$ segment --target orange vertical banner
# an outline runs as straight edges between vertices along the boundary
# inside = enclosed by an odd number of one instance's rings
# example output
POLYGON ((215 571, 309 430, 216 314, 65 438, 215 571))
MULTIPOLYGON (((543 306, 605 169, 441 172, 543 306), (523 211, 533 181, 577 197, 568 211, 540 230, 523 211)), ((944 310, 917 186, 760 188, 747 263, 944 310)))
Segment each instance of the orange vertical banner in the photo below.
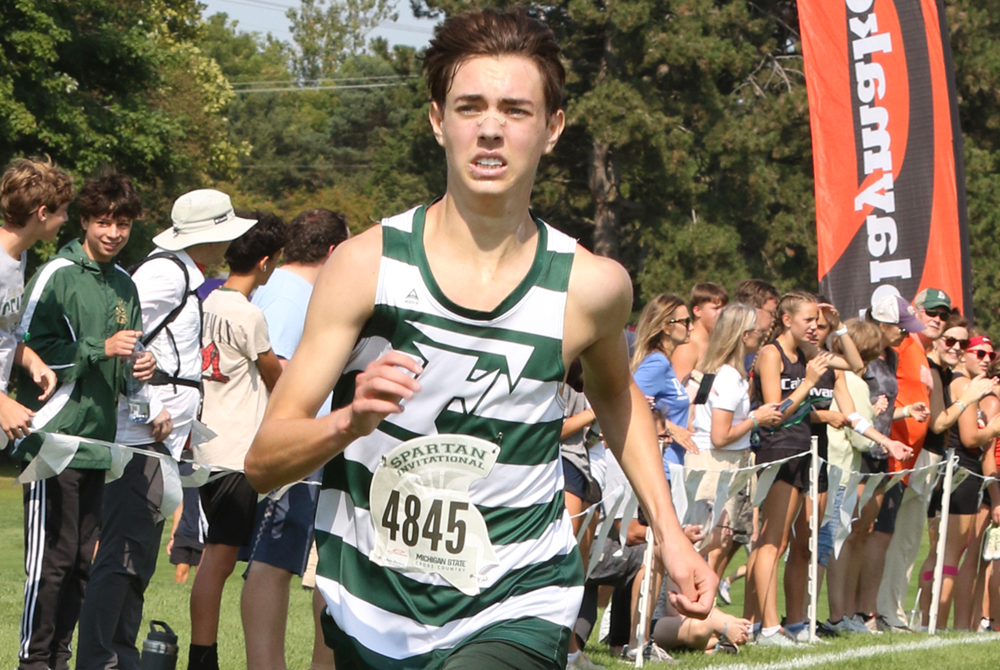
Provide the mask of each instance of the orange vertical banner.
POLYGON ((809 102, 815 179, 819 279, 823 291, 847 314, 859 312, 880 296, 896 293, 910 301, 924 287, 942 288, 968 316, 971 311, 971 286, 961 133, 958 121, 953 68, 943 5, 939 0, 800 0, 798 4, 809 102))

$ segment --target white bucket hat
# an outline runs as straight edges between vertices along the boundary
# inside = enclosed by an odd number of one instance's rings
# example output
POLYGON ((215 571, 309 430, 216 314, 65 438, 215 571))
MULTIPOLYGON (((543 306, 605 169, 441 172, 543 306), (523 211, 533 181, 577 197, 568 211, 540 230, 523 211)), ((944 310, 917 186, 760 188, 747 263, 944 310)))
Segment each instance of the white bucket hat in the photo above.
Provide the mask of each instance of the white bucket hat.
POLYGON ((178 251, 195 245, 231 241, 241 236, 258 222, 254 220, 241 218, 236 216, 230 197, 226 194, 212 189, 199 189, 187 193, 179 197, 174 203, 171 214, 173 227, 154 237, 153 242, 157 247, 170 251, 178 251))

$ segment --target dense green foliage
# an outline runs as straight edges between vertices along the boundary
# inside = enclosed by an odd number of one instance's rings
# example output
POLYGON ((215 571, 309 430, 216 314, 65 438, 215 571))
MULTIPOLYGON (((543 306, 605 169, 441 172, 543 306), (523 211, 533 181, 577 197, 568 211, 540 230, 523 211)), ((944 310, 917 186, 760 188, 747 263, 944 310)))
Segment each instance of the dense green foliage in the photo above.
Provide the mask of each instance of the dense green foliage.
MULTIPOLYGON (((227 136, 224 115, 232 94, 216 63, 204 56, 195 44, 202 27, 196 0, 18 0, 5 3, 0 18, 0 163, 20 155, 46 155, 78 177, 86 177, 110 166, 130 175, 140 184, 149 213, 147 226, 137 228, 138 243, 126 248, 126 262, 149 250, 148 238, 179 191, 208 184, 235 169, 236 153, 227 136)), ((61 242, 79 233, 75 223, 64 227, 61 242)), ((53 251, 51 245, 40 250, 42 258, 53 251)))
MULTIPOLYGON (((427 125, 427 101, 416 50, 365 39, 368 31, 396 10, 387 0, 307 0, 289 14, 293 37, 289 44, 241 31, 223 14, 200 20, 194 0, 85 0, 81 2, 17 0, 0 20, 0 159, 45 152, 81 176, 109 164, 136 176, 144 187, 151 225, 166 223, 170 199, 186 187, 213 184, 232 193, 238 206, 267 208, 290 217, 306 207, 323 206, 345 211, 356 230, 443 192, 445 163, 427 125)), ((566 134, 540 168, 533 204, 539 214, 574 235, 595 251, 620 259, 636 280, 639 303, 662 290, 685 292, 694 281, 715 280, 730 287, 740 278, 757 275, 783 288, 816 286, 815 223, 811 147, 796 6, 791 0, 558 0, 531 5, 557 31, 567 65, 566 134)), ((1000 29, 987 0, 953 0, 948 5, 964 134, 976 312, 981 325, 993 326, 1000 306, 1000 266, 994 253, 1000 234, 1000 29)), ((473 6, 510 4, 488 0, 410 0, 418 14, 441 16, 473 6)), ((134 256, 149 248, 144 238, 129 246, 134 256)))

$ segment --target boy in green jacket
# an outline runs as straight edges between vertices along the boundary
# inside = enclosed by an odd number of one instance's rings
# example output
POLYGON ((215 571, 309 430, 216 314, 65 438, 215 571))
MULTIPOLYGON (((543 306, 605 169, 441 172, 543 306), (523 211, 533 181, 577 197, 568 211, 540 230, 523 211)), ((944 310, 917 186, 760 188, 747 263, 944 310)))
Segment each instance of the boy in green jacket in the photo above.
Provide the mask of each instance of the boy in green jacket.
MULTIPOLYGON (((142 326, 137 290, 127 272, 111 262, 127 242, 133 220, 141 215, 141 202, 129 178, 112 174, 87 181, 77 198, 85 239, 69 243, 36 272, 26 289, 26 299, 20 328, 24 340, 57 375, 60 386, 47 401, 38 401, 40 392, 29 375, 20 372, 18 381, 24 404, 35 413, 32 429, 112 442, 116 435, 118 396, 124 392, 127 372, 126 360, 132 354, 142 326)), ((107 447, 83 443, 66 469, 59 475, 24 485, 25 563, 27 574, 19 656, 21 670, 68 670, 72 635, 78 619, 99 530, 105 472, 111 461, 107 447)), ((35 432, 17 443, 12 455, 28 462, 39 452, 44 437, 35 432)), ((156 363, 147 351, 133 366, 136 378, 149 379, 156 363)))

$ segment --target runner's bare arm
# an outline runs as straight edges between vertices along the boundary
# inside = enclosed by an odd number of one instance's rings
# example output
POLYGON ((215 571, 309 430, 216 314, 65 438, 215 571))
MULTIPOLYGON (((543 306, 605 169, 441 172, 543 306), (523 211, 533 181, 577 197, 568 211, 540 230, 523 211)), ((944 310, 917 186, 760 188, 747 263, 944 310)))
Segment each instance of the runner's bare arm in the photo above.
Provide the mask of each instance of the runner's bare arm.
POLYGON ((626 341, 623 330, 632 306, 631 282, 623 268, 611 260, 596 257, 578 247, 570 280, 564 334, 564 359, 570 361, 579 354, 584 368, 585 389, 609 446, 632 485, 647 514, 666 570, 678 587, 679 594, 671 594, 671 602, 689 617, 705 618, 711 609, 718 580, 686 538, 677 518, 666 482, 651 413, 645 398, 633 380, 629 371, 626 341))
POLYGON ((392 352, 369 365, 357 378, 354 402, 320 419, 314 417, 340 377, 363 326, 373 313, 381 251, 381 228, 376 227, 338 246, 319 276, 311 298, 301 341, 294 355, 282 373, 269 400, 265 416, 245 461, 246 478, 258 492, 268 492, 279 486, 302 479, 338 454, 356 438, 371 432, 386 414, 401 412, 400 397, 411 398, 420 385, 399 367, 416 374, 421 370, 412 359, 400 353, 392 352))

